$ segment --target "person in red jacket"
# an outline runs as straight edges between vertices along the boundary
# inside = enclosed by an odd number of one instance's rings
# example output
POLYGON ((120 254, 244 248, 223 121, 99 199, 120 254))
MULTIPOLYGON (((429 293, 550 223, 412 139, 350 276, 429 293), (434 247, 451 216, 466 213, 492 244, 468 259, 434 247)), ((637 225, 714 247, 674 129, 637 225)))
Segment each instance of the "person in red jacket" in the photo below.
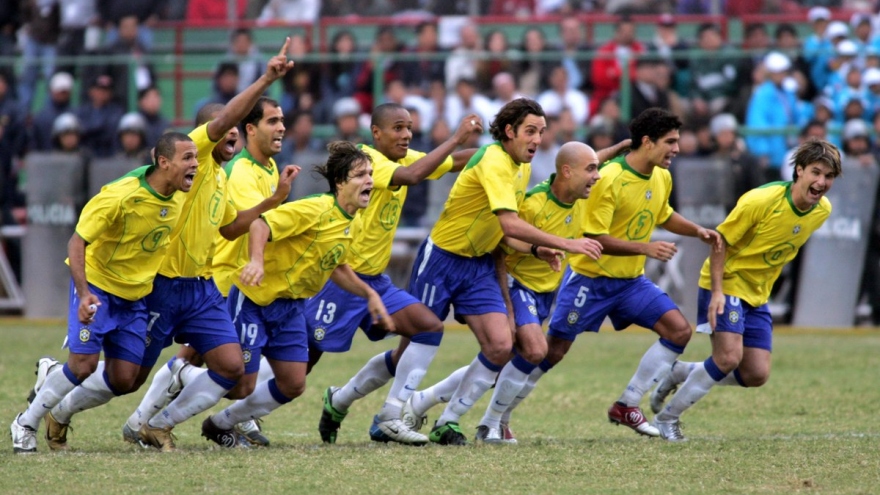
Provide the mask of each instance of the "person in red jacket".
MULTIPOLYGON (((229 20, 228 6, 229 2, 226 0, 189 0, 187 8, 187 12, 186 19, 188 23, 199 24, 229 20)), ((245 10, 247 6, 247 0, 236 0, 236 11, 234 14, 234 18, 239 20, 244 18, 245 10)))
POLYGON ((643 44, 635 39, 636 27, 633 21, 625 16, 620 18, 616 27, 614 37, 598 49, 592 65, 592 78, 594 90, 590 99, 591 103, 590 114, 593 115, 597 111, 599 103, 614 92, 619 91, 623 69, 620 60, 625 55, 630 57, 629 68, 629 78, 634 80, 635 72, 635 64, 634 57, 645 52, 645 48, 643 44))

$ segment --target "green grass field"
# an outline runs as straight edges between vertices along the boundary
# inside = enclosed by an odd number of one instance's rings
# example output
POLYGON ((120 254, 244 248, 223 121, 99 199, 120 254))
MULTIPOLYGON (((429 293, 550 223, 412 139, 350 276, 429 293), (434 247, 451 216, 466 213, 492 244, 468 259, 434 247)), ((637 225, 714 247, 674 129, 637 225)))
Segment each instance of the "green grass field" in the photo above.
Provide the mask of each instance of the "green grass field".
MULTIPOLYGON (((263 428, 274 444, 263 450, 218 450, 200 436, 200 417, 176 428, 179 451, 168 455, 123 444, 119 428, 141 398, 141 391, 75 417, 69 438, 71 453, 50 454, 40 431, 38 455, 13 456, 7 427, 16 413, 24 408, 37 357, 48 353, 64 359, 59 347, 65 331, 61 323, 33 323, 10 319, 0 321, 3 344, 0 360, 0 411, 6 444, 0 450, 0 493, 344 493, 701 493, 878 493, 880 485, 880 332, 874 330, 812 331, 780 328, 776 336, 772 379, 762 389, 717 388, 682 418, 689 443, 677 444, 642 437, 607 422, 605 411, 629 380, 641 355, 656 337, 646 331, 633 329, 616 334, 610 331, 580 337, 564 362, 544 377, 530 398, 515 413, 512 425, 519 439, 519 446, 413 447, 371 444, 366 431, 388 388, 355 404, 341 429, 337 446, 322 447, 316 428, 321 408, 321 390, 330 385, 342 385, 369 357, 391 346, 389 342, 371 343, 359 337, 351 353, 325 356, 310 377, 306 394, 267 417, 263 428)), ((424 383, 431 384, 472 359, 477 350, 475 340, 466 330, 450 329, 424 383)), ((697 334, 683 357, 689 360, 704 360, 709 350, 707 339, 697 334)), ((488 400, 488 394, 461 422, 471 438, 488 400)), ((439 409, 429 412, 432 422, 439 409)))

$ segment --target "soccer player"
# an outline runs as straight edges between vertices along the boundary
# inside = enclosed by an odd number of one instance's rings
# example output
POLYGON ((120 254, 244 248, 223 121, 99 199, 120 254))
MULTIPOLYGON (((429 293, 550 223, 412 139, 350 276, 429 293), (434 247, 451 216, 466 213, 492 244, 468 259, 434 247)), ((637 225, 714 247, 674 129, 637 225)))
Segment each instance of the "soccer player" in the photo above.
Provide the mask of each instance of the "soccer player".
MULTIPOLYGON (((279 170, 272 157, 280 151, 282 137, 284 133, 283 114, 279 104, 270 98, 260 96, 261 91, 240 121, 248 138, 246 148, 226 163, 225 170, 217 170, 218 180, 225 179, 227 183, 223 204, 229 203, 231 208, 252 211, 256 208, 266 211, 261 205, 275 205, 289 194, 291 175, 299 167, 288 167, 283 171, 279 170)), ((203 358, 197 346, 183 346, 176 356, 158 371, 140 405, 127 421, 127 428, 136 432, 183 388, 198 384, 212 386, 207 380, 212 366, 205 370, 189 363, 201 364, 203 358)), ((213 242, 213 257, 211 261, 212 283, 218 287, 220 303, 225 304, 224 300, 229 292, 235 271, 247 262, 247 234, 232 239, 217 233, 216 229, 206 233, 205 241, 213 242)), ((246 352, 242 353, 241 343, 242 337, 241 329, 232 326, 240 359, 238 375, 257 373, 261 362, 246 352)), ((241 432, 249 441, 268 446, 268 440, 260 432, 256 424, 250 424, 241 432)), ((253 390, 253 381, 241 382, 226 394, 229 398, 240 399, 248 396, 253 390)), ((199 391, 195 389, 184 395, 186 399, 199 391)), ((170 415, 164 419, 156 418, 155 427, 159 421, 170 421, 170 415)), ((224 305, 223 313, 230 319, 228 310, 224 305)), ((217 383, 216 376, 212 374, 212 382, 217 383)), ((206 246, 204 257, 209 254, 206 246)))
POLYGON ((197 149, 191 138, 181 133, 172 132, 163 135, 155 146, 155 165, 144 169, 139 169, 106 186, 83 207, 74 235, 68 243, 68 258, 71 274, 68 326, 69 358, 60 370, 49 375, 26 410, 15 418, 11 425, 14 453, 37 452, 36 432, 41 419, 69 393, 96 370, 102 348, 106 363, 103 378, 108 388, 116 394, 128 393, 134 385, 145 346, 148 315, 144 298, 151 291, 154 279, 169 245, 170 235, 179 217, 183 203, 182 193, 189 191, 197 174, 197 149))
MULTIPOLYGON (((378 293, 358 277, 345 262, 352 241, 359 233, 355 214, 369 204, 373 184, 370 157, 351 143, 336 141, 327 146, 330 154, 326 164, 317 170, 329 181, 330 193, 311 196, 283 205, 266 213, 250 227, 249 246, 250 262, 239 270, 239 279, 230 290, 228 302, 235 326, 242 329, 243 349, 255 362, 265 353, 275 377, 257 384, 253 394, 203 421, 202 435, 222 446, 231 447, 238 443, 233 425, 246 420, 260 418, 302 394, 305 389, 308 358, 308 342, 304 312, 306 298, 314 296, 330 278, 343 289, 366 299, 373 323, 386 320, 389 331, 395 329, 378 293)), ((245 374, 242 381, 256 382, 256 373, 245 374)))
POLYGON ((703 228, 689 221, 673 210, 668 203, 672 185, 669 167, 678 150, 680 121, 675 115, 656 107, 644 111, 630 123, 631 151, 606 163, 601 169, 602 177, 586 201, 587 212, 584 233, 602 244, 604 257, 598 261, 590 257, 574 255, 557 296, 557 305, 551 318, 547 335, 548 349, 547 358, 530 374, 529 382, 533 383, 563 359, 577 335, 585 331, 598 332, 605 318, 609 316, 616 331, 635 324, 655 331, 661 338, 644 353, 634 375, 620 397, 608 410, 610 422, 626 425, 642 435, 659 436, 658 431, 647 422, 639 406, 641 400, 661 370, 669 367, 683 350, 690 338, 690 325, 666 293, 644 276, 645 256, 667 262, 677 253, 674 243, 649 240, 657 224, 676 234, 695 237, 717 247, 721 241, 717 232, 703 228))
POLYGON ((716 385, 751 387, 761 387, 769 378, 771 366, 772 320, 767 304, 771 290, 783 267, 797 255, 798 251, 831 214, 832 206, 826 195, 841 172, 841 157, 838 148, 825 141, 813 139, 799 145, 793 156, 795 166, 791 182, 774 182, 749 191, 740 198, 735 208, 717 229, 723 240, 720 250, 712 251, 702 267, 699 283, 697 332, 710 334, 712 353, 704 362, 677 362, 663 375, 651 397, 651 406, 656 414, 653 422, 661 437, 672 442, 687 441, 681 431, 679 418, 689 408, 701 399, 716 385), (681 383, 681 387, 664 408, 663 402, 681 383))
MULTIPOLYGON (((363 224, 360 236, 353 241, 348 262, 358 277, 379 293, 394 322, 395 332, 403 337, 398 348, 375 356, 342 388, 330 387, 324 392, 324 404, 318 429, 324 443, 335 443, 338 430, 352 403, 382 386, 396 376, 382 409, 375 417, 370 436, 374 441, 427 444, 427 437, 406 427, 400 419, 402 406, 417 387, 436 353, 442 337, 443 324, 437 316, 411 294, 394 286, 384 272, 390 260, 392 247, 408 187, 427 179, 436 179, 450 171, 459 172, 476 150, 453 151, 483 129, 479 116, 474 114, 464 117, 454 135, 429 154, 410 149, 413 122, 409 112, 399 104, 387 103, 374 108, 371 126, 373 146, 359 146, 372 160, 374 186, 369 206, 360 214, 363 224)), ((371 340, 380 340, 388 334, 383 325, 372 325, 366 300, 351 297, 331 280, 306 305, 311 368, 324 352, 344 352, 350 349, 355 332, 359 326, 371 340)))
MULTIPOLYGON (((233 327, 224 301, 210 277, 209 256, 217 233, 232 239, 246 232, 251 222, 286 198, 297 169, 285 170, 283 185, 273 196, 248 211, 237 212, 226 199, 227 185, 221 164, 232 158, 239 135, 236 125, 249 111, 263 92, 292 67, 285 54, 289 38, 280 54, 271 59, 263 76, 225 106, 210 104, 200 110, 197 117, 197 126, 190 134, 198 149, 198 179, 185 200, 177 226, 171 232, 169 248, 146 302, 150 316, 146 346, 135 388, 145 382, 163 348, 171 344, 173 338, 188 342, 203 355, 210 371, 196 383, 151 426, 144 425, 157 410, 140 410, 138 425, 125 424, 122 429, 125 440, 136 444, 139 439, 172 451, 171 426, 214 405, 232 388, 243 373, 244 367, 238 335, 233 327)), ((47 418, 47 439, 51 449, 66 448, 66 433, 73 414, 105 403, 115 396, 98 376, 94 376, 62 400, 47 418)))
MULTIPOLYGON (((515 321, 516 346, 513 358, 501 369, 489 405, 477 429, 476 440, 492 444, 503 441, 516 442, 507 425, 510 410, 518 405, 517 396, 526 385, 529 374, 546 356, 547 346, 542 327, 551 310, 562 275, 561 270, 567 266, 567 261, 561 260, 560 266, 554 267, 530 253, 527 245, 523 252, 505 249, 504 263, 509 293, 509 301, 515 321)), ((581 237, 585 212, 583 199, 588 197, 592 188, 600 178, 599 170, 600 158, 592 148, 582 143, 568 142, 561 147, 555 159, 556 171, 550 178, 530 190, 520 208, 519 217, 543 231, 567 238, 581 237)), ((404 421, 418 429, 424 422, 425 411, 437 403, 449 401, 468 367, 463 367, 432 387, 414 394, 404 407, 404 421)), ((603 161, 616 155, 612 152, 603 153, 603 161)), ((610 150, 616 150, 629 144, 624 142, 610 150)))
POLYGON ((478 339, 481 351, 470 365, 446 409, 437 421, 429 437, 433 443, 463 445, 466 441, 457 421, 491 386, 500 370, 509 360, 513 341, 506 307, 496 273, 492 253, 504 236, 540 246, 553 257, 552 248, 585 254, 598 259, 602 247, 592 239, 565 239, 542 231, 520 218, 517 213, 526 191, 530 173, 530 164, 546 126, 543 109, 533 100, 521 98, 507 103, 498 113, 490 127, 490 133, 497 141, 479 149, 459 176, 430 235, 420 247, 410 279, 409 292, 417 297, 442 320, 446 318, 450 305, 454 305, 456 316, 463 318, 478 339))

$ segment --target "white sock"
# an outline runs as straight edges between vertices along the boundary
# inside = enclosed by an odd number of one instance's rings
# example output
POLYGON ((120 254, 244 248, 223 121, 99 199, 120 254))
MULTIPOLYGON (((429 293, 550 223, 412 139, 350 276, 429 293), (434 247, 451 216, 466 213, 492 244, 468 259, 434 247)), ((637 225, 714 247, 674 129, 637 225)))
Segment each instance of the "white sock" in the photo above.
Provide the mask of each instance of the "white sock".
POLYGON ((275 377, 274 372, 271 367, 266 357, 261 355, 260 366, 258 372, 257 379, 256 383, 258 384, 268 380, 275 377))
POLYGON ((739 383, 735 376, 734 371, 726 375, 723 379, 715 383, 715 385, 722 386, 731 386, 742 387, 743 385, 739 383))
POLYGON ((431 345, 414 342, 410 342, 400 358, 396 371, 396 377, 393 381, 387 398, 379 415, 381 421, 400 418, 403 405, 415 391, 422 380, 428 367, 439 349, 438 345, 431 345))
POLYGON ((471 408, 494 383, 499 371, 488 368, 482 361, 479 354, 471 363, 460 384, 444 411, 437 421, 437 427, 450 422, 458 422, 461 416, 468 412, 471 408))
POLYGON ((166 403, 166 391, 172 380, 171 372, 169 368, 170 361, 160 366, 157 370, 144 397, 136 409, 130 416, 127 421, 129 428, 136 432, 151 418, 165 407, 166 403))
POLYGON ((673 365, 671 373, 674 383, 679 384, 684 383, 691 372, 698 366, 703 364, 700 362, 692 362, 677 361, 673 365))
POLYGON ((630 381, 622 395, 620 396, 619 401, 628 407, 638 407, 644 395, 654 383, 655 376, 659 375, 660 370, 668 369, 680 354, 673 351, 666 347, 658 340, 646 352, 643 356, 634 375, 630 381))
POLYGON ((345 385, 333 394, 332 406, 339 412, 346 412, 353 402, 365 396, 383 386, 393 378, 386 363, 386 352, 382 352, 372 358, 345 385))
POLYGON ((539 367, 536 367, 529 376, 528 379, 520 391, 512 401, 506 411, 502 415, 500 421, 502 423, 509 423, 512 411, 530 394, 535 387, 537 382, 546 372, 539 367))
POLYGON ((69 424, 74 414, 105 404, 117 396, 108 386, 104 377, 104 364, 102 360, 94 373, 93 373, 77 387, 65 396, 52 410, 52 415, 58 423, 69 424))
POLYGON ((269 389, 274 384, 274 380, 268 380, 257 385, 253 393, 244 399, 236 402, 218 414, 211 416, 211 420, 218 428, 226 430, 232 429, 235 424, 249 420, 261 418, 267 415, 272 411, 282 406, 284 403, 278 401, 269 389))
MULTIPOLYGON (((208 372, 207 368, 197 367, 186 363, 180 372, 179 375, 181 382, 181 387, 185 387, 199 379, 200 377, 208 372)), ((167 383, 170 385, 170 381, 167 383)))
POLYGON ((49 412, 69 393, 78 385, 69 379, 66 373, 60 371, 49 374, 33 401, 25 411, 19 418, 19 424, 23 426, 29 426, 37 430, 43 417, 49 412))
POLYGON ((446 378, 434 385, 422 391, 415 392, 412 396, 412 403, 415 414, 424 415, 431 408, 440 403, 448 403, 460 384, 463 377, 469 368, 469 366, 465 366, 458 369, 446 378))
POLYGON ((161 413, 155 415, 152 419, 148 420, 148 426, 158 428, 174 426, 216 405, 230 389, 218 383, 212 377, 210 373, 202 373, 193 381, 183 388, 179 396, 172 401, 161 413))
POLYGON ((479 424, 498 429, 502 415, 506 412, 512 403, 523 389, 529 378, 527 374, 515 367, 512 363, 507 363, 498 376, 497 382, 489 404, 483 417, 479 424))
MULTIPOLYGON (((664 408, 655 418, 659 421, 676 421, 681 415, 686 410, 698 401, 708 393, 712 387, 718 383, 707 372, 703 363, 696 363, 696 365, 684 383, 672 397, 664 408)), ((729 373, 726 378, 732 376, 734 373, 729 373)))

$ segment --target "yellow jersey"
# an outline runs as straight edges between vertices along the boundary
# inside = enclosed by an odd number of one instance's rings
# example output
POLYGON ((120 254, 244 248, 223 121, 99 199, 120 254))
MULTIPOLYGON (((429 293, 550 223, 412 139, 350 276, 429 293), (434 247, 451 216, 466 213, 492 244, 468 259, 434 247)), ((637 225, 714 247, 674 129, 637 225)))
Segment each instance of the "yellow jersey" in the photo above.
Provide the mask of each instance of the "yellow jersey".
POLYGON ((198 173, 192 188, 185 196, 178 223, 171 233, 170 244, 164 260, 159 270, 160 274, 167 277, 208 277, 211 273, 209 259, 219 228, 233 222, 237 214, 235 207, 226 200, 226 176, 221 166, 211 154, 217 142, 209 140, 206 123, 191 131, 189 136, 197 146, 198 173))
POLYGON ((294 299, 307 298, 317 294, 327 281, 335 268, 344 262, 355 233, 354 217, 347 214, 337 203, 335 196, 327 193, 307 197, 281 206, 261 215, 271 230, 270 239, 264 250, 264 277, 260 286, 245 286, 237 281, 242 269, 237 270, 235 284, 251 301, 265 307, 278 298, 294 299))
POLYGON ((478 257, 493 251, 503 236, 500 223, 494 212, 505 210, 518 212, 526 193, 531 169, 530 163, 516 163, 500 143, 496 142, 482 147, 475 153, 457 179, 449 194, 443 210, 430 235, 435 245, 448 252, 465 257, 478 257))
POLYGON ((107 292, 133 302, 151 293, 153 281, 169 245, 170 235, 178 220, 185 193, 179 192, 166 197, 157 193, 146 181, 146 174, 150 167, 140 167, 119 179, 104 186, 101 191, 88 202, 83 209, 76 227, 76 232, 87 244, 85 259, 86 281, 107 292))
MULTIPOLYGON (((553 173, 549 179, 537 185, 528 192, 519 210, 520 218, 543 231, 564 238, 573 239, 582 235, 583 221, 585 214, 585 200, 579 200, 572 204, 563 203, 553 193, 550 186, 557 175, 553 173)), ((561 272, 554 272, 546 262, 533 256, 529 253, 523 253, 505 247, 507 272, 522 285, 538 293, 554 292, 558 287, 564 271, 568 264, 567 257, 563 262, 561 272)))
MULTIPOLYGON (((255 207, 274 193, 278 187, 279 177, 274 160, 270 158, 268 164, 263 164, 254 159, 255 158, 245 149, 226 164, 225 169, 228 186, 226 195, 228 201, 236 211, 242 211, 255 207)), ((233 241, 228 241, 217 232, 215 236, 215 244, 212 261, 212 267, 215 283, 222 295, 226 297, 237 275, 237 271, 248 262, 248 233, 233 241)))
MULTIPOLYGON (((391 182, 395 171, 400 167, 408 167, 427 154, 409 149, 405 157, 394 162, 372 147, 360 144, 359 148, 372 157, 373 177, 374 184, 368 207, 359 213, 363 227, 359 236, 352 242, 349 263, 354 271, 366 275, 378 275, 384 272, 390 260, 393 241, 399 222, 400 216, 407 194, 407 186, 392 186, 391 182)), ((439 178, 452 169, 453 159, 449 157, 427 178, 433 180, 439 178)))
MULTIPOLYGON (((594 185, 590 196, 586 201, 586 217, 583 233, 593 235, 609 235, 618 239, 635 242, 648 243, 656 226, 665 223, 674 212, 668 201, 673 187, 670 171, 656 166, 650 175, 641 174, 628 166, 625 156, 619 156, 605 163, 600 169, 602 178, 594 185)), ((644 273, 645 256, 622 256, 604 255, 598 260, 594 260, 585 255, 571 255, 571 268, 577 273, 591 277, 605 277, 627 279, 638 277, 644 273)))
MULTIPOLYGON (((725 239, 728 245, 724 267, 722 287, 724 294, 737 297, 755 307, 765 304, 769 299, 771 290, 784 265, 793 259, 812 233, 821 227, 832 211, 831 202, 825 197, 807 212, 796 209, 791 196, 791 182, 774 182, 749 191, 739 199, 736 206, 717 230, 725 239)), ((711 280, 708 258, 702 266, 699 284, 701 288, 711 290, 711 280)))

